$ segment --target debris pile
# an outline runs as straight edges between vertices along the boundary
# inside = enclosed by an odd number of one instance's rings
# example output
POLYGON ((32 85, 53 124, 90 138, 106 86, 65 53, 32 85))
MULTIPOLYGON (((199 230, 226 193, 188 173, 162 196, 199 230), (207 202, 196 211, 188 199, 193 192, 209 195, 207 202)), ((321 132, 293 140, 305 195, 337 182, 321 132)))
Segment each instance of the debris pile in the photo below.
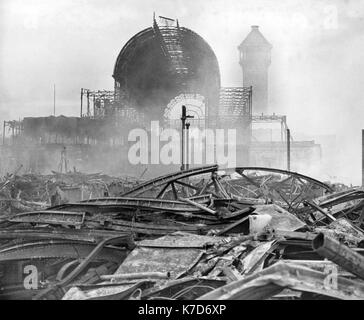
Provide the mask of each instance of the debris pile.
MULTIPOLYGON (((234 299, 364 299, 364 235, 363 231, 364 211, 364 191, 358 188, 336 191, 329 185, 301 174, 275 169, 247 167, 221 170, 215 165, 173 173, 140 183, 118 181, 122 185, 110 191, 113 182, 103 180, 107 193, 93 193, 82 199, 63 201, 34 210, 4 215, 0 223, 0 299, 10 299, 119 300, 124 299, 147 300, 234 299)), ((26 194, 41 194, 43 183, 34 183, 38 177, 23 176, 16 179, 33 183, 26 194)), ((98 177, 87 177, 88 184, 102 178, 98 177)), ((87 184, 79 175, 79 184, 87 184)), ((46 201, 43 197, 35 198, 38 201, 46 201)))
POLYGON ((99 173, 91 174, 85 174, 78 172, 74 172, 64 173, 54 172, 50 175, 43 175, 31 174, 17 175, 21 168, 21 165, 16 172, 12 174, 7 174, 0 183, 0 216, 9 215, 16 213, 45 209, 51 205, 87 199, 95 197, 110 196, 117 195, 121 192, 125 192, 135 186, 138 181, 134 178, 130 177, 116 178, 99 173))

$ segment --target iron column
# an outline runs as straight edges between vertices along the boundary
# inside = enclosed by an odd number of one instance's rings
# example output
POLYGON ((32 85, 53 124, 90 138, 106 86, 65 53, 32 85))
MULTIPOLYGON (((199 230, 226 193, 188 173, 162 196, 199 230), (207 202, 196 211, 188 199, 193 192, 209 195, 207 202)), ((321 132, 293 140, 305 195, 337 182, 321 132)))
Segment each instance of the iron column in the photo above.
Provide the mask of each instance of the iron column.
POLYGON ((54 95, 54 100, 53 98, 54 102, 53 100, 54 104, 54 108, 53 112, 55 117, 56 111, 56 87, 54 83, 54 93, 53 91, 54 95))
POLYGON ((182 114, 181 118, 182 124, 182 132, 181 149, 181 171, 184 171, 184 137, 185 124, 186 118, 186 108, 183 104, 182 109, 182 114))
MULTIPOLYGON (((188 118, 194 118, 194 116, 187 115, 186 112, 186 106, 183 105, 182 108, 182 114, 181 118, 182 124, 182 133, 181 152, 181 171, 183 171, 186 169, 185 162, 185 138, 186 120, 188 118)), ((188 128, 190 124, 188 124, 187 130, 188 128)))
POLYGON ((290 129, 287 129, 287 171, 290 171, 290 129))
POLYGON ((190 123, 186 123, 186 167, 185 165, 187 171, 189 168, 189 131, 190 123))
POLYGON ((83 109, 82 111, 83 107, 83 88, 81 88, 81 104, 80 113, 80 117, 82 117, 82 115, 83 109))

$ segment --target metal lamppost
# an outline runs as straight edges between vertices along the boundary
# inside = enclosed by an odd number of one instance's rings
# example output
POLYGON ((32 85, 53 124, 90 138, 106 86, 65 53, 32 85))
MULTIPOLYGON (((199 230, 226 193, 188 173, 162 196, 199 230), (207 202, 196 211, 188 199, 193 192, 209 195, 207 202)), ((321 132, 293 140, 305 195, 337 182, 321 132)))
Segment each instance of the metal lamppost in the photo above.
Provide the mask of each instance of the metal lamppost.
MULTIPOLYGON (((182 114, 181 118, 182 124, 182 133, 181 152, 181 171, 188 169, 188 163, 186 167, 185 162, 185 130, 187 130, 187 135, 189 129, 190 123, 186 123, 186 119, 190 118, 194 118, 193 116, 189 115, 186 114, 186 108, 183 104, 182 109, 182 114)), ((187 156, 187 164, 188 162, 188 135, 187 138, 187 143, 186 141, 187 148, 186 152, 187 156)))

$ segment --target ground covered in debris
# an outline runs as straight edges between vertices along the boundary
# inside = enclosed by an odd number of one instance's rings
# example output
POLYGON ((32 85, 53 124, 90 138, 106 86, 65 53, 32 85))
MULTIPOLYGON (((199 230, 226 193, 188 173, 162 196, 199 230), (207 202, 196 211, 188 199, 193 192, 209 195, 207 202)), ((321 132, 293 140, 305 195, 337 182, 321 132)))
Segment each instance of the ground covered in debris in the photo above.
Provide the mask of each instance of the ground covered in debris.
POLYGON ((304 175, 277 169, 244 167, 231 169, 220 169, 215 165, 168 174, 151 180, 141 181, 131 178, 114 178, 102 174, 56 173, 46 176, 13 174, 5 176, 0 185, 0 299, 128 300, 247 299, 364 299, 364 210, 364 190, 360 188, 335 187, 304 175))

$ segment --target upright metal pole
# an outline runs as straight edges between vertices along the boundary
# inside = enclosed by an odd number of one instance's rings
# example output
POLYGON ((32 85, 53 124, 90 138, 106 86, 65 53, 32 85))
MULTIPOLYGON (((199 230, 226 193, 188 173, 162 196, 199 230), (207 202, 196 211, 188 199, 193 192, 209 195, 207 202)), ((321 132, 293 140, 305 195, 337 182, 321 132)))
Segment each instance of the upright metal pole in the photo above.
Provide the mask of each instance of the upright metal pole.
MULTIPOLYGON (((183 104, 182 109, 182 114, 181 118, 182 124, 182 134, 181 153, 181 171, 182 171, 186 170, 185 161, 185 138, 186 120, 188 118, 194 118, 194 116, 188 115, 186 113, 186 108, 183 104)), ((187 131, 190 124, 188 122, 187 126, 188 124, 187 131)), ((188 155, 188 150, 187 152, 187 157, 188 155)), ((187 144, 188 146, 188 141, 187 144)), ((188 163, 188 160, 187 161, 188 163)))
POLYGON ((362 186, 364 186, 364 128, 362 131, 362 186))
POLYGON ((290 150, 291 152, 290 147, 290 129, 287 129, 287 170, 290 171, 290 150))
POLYGON ((186 123, 186 170, 190 169, 189 168, 189 162, 190 164, 189 159, 189 131, 190 123, 186 123))
POLYGON ((80 113, 80 117, 82 117, 83 107, 83 88, 81 88, 81 104, 80 113))
POLYGON ((54 111, 53 109, 54 113, 54 117, 56 113, 56 87, 54 83, 54 100, 53 98, 54 102, 54 111))
POLYGON ((254 87, 250 86, 249 92, 248 109, 249 107, 248 113, 249 111, 249 119, 247 137, 248 135, 247 147, 247 149, 246 162, 248 166, 250 163, 251 148, 252 134, 252 121, 253 95, 253 88, 254 87))
POLYGON ((184 140, 185 130, 186 112, 186 107, 184 106, 182 106, 182 114, 181 118, 182 124, 182 132, 181 149, 181 171, 183 171, 185 170, 184 161, 184 140))

